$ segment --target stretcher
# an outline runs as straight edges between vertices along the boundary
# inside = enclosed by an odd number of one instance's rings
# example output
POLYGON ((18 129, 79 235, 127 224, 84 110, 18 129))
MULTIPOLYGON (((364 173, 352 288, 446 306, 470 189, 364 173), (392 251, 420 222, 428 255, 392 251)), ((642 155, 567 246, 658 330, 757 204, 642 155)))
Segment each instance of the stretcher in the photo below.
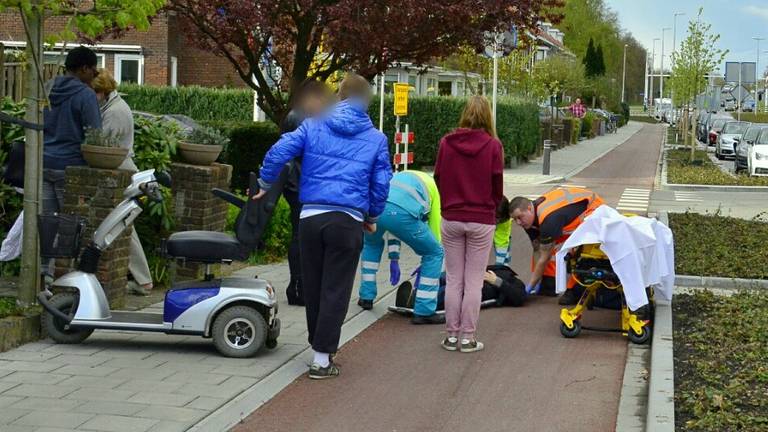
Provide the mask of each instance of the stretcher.
POLYGON ((560 330, 562 335, 567 338, 573 338, 578 336, 582 330, 607 331, 620 332, 629 338, 633 343, 640 344, 647 343, 651 337, 652 315, 654 308, 652 287, 646 288, 649 303, 636 311, 631 311, 627 305, 621 282, 611 266, 610 260, 600 248, 600 244, 589 244, 578 246, 565 256, 568 272, 580 287, 584 288, 577 304, 571 308, 563 308, 560 313, 560 330), (619 291, 621 297, 620 328, 600 328, 583 326, 581 322, 582 316, 586 310, 590 309, 595 300, 597 293, 600 288, 619 291))

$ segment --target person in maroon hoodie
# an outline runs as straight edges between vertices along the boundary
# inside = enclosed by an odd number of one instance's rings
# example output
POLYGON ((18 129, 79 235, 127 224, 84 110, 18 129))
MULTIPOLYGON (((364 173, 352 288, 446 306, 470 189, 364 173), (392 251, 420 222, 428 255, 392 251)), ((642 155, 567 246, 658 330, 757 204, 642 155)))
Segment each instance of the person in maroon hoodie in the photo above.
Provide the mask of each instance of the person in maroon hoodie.
POLYGON ((457 129, 441 139, 434 174, 441 198, 442 225, 441 232, 445 253, 446 275, 446 292, 445 303, 447 336, 442 343, 443 348, 451 351, 472 352, 482 350, 484 345, 476 339, 475 335, 480 309, 483 279, 492 243, 496 220, 495 215, 496 209, 503 196, 503 163, 504 155, 501 142, 497 139, 493 123, 490 104, 483 96, 473 96, 468 100, 457 129))

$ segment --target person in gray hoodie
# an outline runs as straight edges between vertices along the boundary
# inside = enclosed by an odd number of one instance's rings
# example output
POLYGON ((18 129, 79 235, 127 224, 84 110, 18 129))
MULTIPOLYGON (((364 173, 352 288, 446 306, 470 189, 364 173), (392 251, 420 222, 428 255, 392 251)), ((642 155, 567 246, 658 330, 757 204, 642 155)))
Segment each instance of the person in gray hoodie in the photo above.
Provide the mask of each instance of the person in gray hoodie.
MULTIPOLYGON (((132 112, 129 106, 117 92, 117 84, 108 70, 99 70, 98 76, 94 79, 92 84, 100 106, 103 131, 116 137, 119 141, 119 147, 129 149, 127 157, 118 168, 134 173, 139 170, 133 160, 134 153, 133 149, 134 143, 134 125, 132 112)), ((129 271, 134 280, 128 282, 128 288, 131 293, 143 296, 149 295, 153 287, 153 283, 147 260, 135 227, 132 226, 129 261, 129 271)))
MULTIPOLYGON (((50 103, 44 110, 43 185, 43 213, 48 214, 56 213, 62 210, 65 179, 65 169, 69 166, 87 165, 81 153, 81 148, 87 128, 101 129, 101 118, 95 92, 91 89, 90 84, 97 75, 97 56, 93 51, 85 47, 76 47, 69 52, 65 60, 66 74, 55 78, 49 97, 50 103)), ((53 276, 53 259, 42 268, 47 280, 53 276)))

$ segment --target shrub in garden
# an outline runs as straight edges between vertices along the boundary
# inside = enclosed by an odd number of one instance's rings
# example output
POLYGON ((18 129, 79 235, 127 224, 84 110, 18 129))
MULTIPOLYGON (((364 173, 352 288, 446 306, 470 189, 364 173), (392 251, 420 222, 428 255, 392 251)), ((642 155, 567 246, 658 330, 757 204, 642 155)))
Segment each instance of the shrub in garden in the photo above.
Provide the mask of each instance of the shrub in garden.
POLYGON ((233 166, 231 185, 233 190, 245 191, 248 187, 249 175, 250 171, 257 172, 268 150, 279 139, 279 129, 272 122, 205 122, 210 126, 221 130, 223 134, 229 138, 229 143, 225 146, 222 154, 219 159, 222 162, 233 166))
MULTIPOLYGON (((10 186, 0 180, 0 238, 4 239, 21 211, 23 207, 23 197, 10 186)), ((11 124, 3 123, 0 133, 0 167, 4 167, 13 142, 23 138, 25 133, 21 126, 11 124)), ((24 102, 16 103, 7 97, 0 100, 0 111, 6 114, 19 118, 23 118, 25 110, 24 102)), ((0 275, 14 276, 19 274, 20 266, 19 260, 15 260, 7 263, 0 263, 0 275)))
POLYGON ((218 89, 193 86, 171 87, 166 86, 160 87, 131 84, 123 84, 118 89, 126 101, 133 110, 161 114, 184 114, 198 121, 211 120, 247 121, 252 119, 253 111, 253 91, 245 89, 218 89))

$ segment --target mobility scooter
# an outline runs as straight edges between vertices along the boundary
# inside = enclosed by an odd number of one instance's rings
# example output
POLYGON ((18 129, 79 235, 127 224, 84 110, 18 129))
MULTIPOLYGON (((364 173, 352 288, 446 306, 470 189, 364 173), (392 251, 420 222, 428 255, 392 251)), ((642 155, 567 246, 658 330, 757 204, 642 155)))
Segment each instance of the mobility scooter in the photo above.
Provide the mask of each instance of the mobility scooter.
MULTIPOLYGON (((285 174, 262 200, 244 200, 226 191, 214 189, 213 194, 240 208, 233 237, 220 232, 192 231, 174 233, 166 241, 164 247, 167 256, 176 260, 206 265, 204 280, 176 283, 166 294, 162 313, 112 311, 96 274, 100 255, 128 228, 142 211, 139 200, 143 195, 158 202, 163 199, 159 185, 170 186, 170 177, 164 173, 147 170, 133 175, 131 184, 124 190, 124 199, 103 221, 95 231, 92 240, 82 250, 75 270, 55 280, 52 286, 55 295, 42 291, 37 298, 44 308, 43 325, 49 336, 57 343, 73 344, 82 342, 96 329, 139 331, 194 335, 210 338, 219 352, 226 357, 251 357, 263 346, 275 348, 280 331, 280 321, 277 317, 277 302, 274 290, 269 282, 258 278, 230 277, 216 278, 211 274, 210 265, 245 259, 257 248, 285 179, 285 174)), ((67 243, 73 257, 77 254, 82 224, 76 217, 56 215, 52 226, 41 222, 41 251, 53 250, 67 243)), ((251 191, 258 191, 256 175, 251 173, 251 191)), ((62 256, 55 252, 48 255, 62 256)))

